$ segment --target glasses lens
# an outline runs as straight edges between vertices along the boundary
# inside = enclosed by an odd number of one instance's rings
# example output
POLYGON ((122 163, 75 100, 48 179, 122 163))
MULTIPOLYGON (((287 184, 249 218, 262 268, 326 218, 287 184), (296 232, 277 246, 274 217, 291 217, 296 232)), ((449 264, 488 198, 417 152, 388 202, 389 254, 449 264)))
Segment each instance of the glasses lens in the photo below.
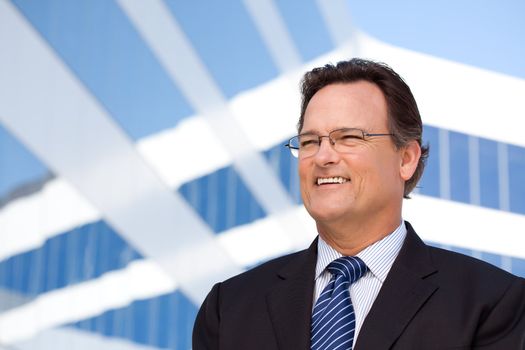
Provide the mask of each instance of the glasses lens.
POLYGON ((299 146, 299 141, 298 136, 294 136, 296 137, 291 138, 286 146, 288 147, 292 155, 297 158, 298 156, 299 150, 298 152, 299 146))
POLYGON ((292 148, 298 149, 299 147, 299 136, 295 136, 289 140, 289 143, 290 149, 294 149, 292 148))
POLYGON ((311 134, 306 134, 298 136, 299 152, 303 157, 307 157, 316 153, 319 148, 319 138, 317 135, 311 134))
POLYGON ((359 129, 347 128, 349 129, 343 129, 332 132, 331 137, 337 145, 344 146, 351 146, 363 140, 363 132, 359 129))

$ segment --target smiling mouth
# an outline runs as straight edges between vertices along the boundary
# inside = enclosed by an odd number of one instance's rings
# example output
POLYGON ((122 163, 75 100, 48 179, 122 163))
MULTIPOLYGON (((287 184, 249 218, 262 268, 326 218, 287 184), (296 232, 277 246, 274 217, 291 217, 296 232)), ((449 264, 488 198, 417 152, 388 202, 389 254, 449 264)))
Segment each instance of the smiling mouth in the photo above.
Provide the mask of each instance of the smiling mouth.
POLYGON ((348 179, 343 177, 328 177, 324 178, 317 178, 316 184, 318 185, 329 184, 342 184, 347 182, 351 180, 348 179))

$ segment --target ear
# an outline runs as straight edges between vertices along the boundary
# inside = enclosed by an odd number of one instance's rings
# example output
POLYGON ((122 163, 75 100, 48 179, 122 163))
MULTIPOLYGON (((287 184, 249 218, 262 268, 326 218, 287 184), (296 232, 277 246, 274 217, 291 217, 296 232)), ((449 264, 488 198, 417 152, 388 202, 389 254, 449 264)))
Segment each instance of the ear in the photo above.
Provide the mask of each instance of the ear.
POLYGON ((421 148, 417 141, 412 140, 405 146, 400 150, 401 154, 401 158, 400 175, 402 179, 406 181, 410 179, 413 175, 417 167, 421 154, 421 148))

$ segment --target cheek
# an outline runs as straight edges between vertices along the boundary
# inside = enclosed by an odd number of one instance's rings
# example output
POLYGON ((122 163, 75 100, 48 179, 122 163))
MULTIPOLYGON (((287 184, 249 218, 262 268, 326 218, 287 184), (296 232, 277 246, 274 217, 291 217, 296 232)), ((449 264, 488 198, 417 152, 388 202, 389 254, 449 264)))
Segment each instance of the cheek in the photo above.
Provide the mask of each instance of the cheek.
POLYGON ((298 172, 299 178, 301 181, 301 186, 303 182, 307 175, 307 171, 306 164, 300 161, 298 165, 298 172))
POLYGON ((377 172, 376 176, 379 176, 378 182, 382 188, 387 188, 388 191, 394 190, 396 188, 401 184, 405 182, 400 178, 400 163, 397 158, 392 156, 393 157, 385 157, 381 158, 377 164, 377 172))
POLYGON ((298 170, 298 174, 300 182, 300 186, 301 192, 305 191, 310 180, 309 175, 310 171, 309 170, 309 165, 304 162, 299 161, 298 170))
POLYGON ((399 178, 399 167, 396 168, 396 160, 391 157, 386 157, 379 154, 373 155, 369 155, 365 158, 361 158, 359 162, 355 162, 354 173, 354 179, 356 184, 359 189, 362 189, 367 186, 372 186, 377 189, 391 186, 391 184, 399 178))

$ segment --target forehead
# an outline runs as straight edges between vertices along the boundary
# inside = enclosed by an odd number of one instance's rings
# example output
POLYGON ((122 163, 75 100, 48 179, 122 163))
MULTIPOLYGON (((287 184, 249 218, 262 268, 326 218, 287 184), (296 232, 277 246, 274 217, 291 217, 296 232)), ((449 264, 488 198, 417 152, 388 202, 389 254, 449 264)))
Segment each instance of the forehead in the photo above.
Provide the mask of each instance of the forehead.
POLYGON ((303 132, 312 131, 328 131, 342 127, 352 127, 361 128, 365 130, 386 130, 387 122, 387 106, 385 97, 379 87, 372 83, 365 81, 357 81, 359 82, 331 84, 326 86, 321 89, 312 97, 307 106, 304 118, 303 132))

